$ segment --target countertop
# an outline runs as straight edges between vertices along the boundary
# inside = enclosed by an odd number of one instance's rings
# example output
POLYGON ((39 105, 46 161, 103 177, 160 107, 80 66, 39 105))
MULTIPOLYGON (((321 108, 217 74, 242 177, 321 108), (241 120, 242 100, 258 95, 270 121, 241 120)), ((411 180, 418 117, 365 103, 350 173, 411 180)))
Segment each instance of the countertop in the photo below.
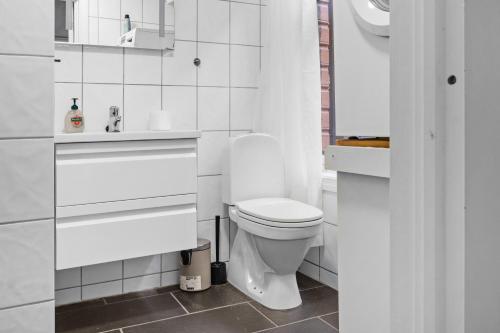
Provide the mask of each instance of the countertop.
POLYGON ((187 139, 195 139, 201 137, 201 131, 195 130, 170 130, 168 131, 133 131, 112 133, 98 132, 70 133, 72 134, 61 133, 54 136, 55 143, 72 143, 95 142, 105 142, 128 141, 155 140, 187 139))

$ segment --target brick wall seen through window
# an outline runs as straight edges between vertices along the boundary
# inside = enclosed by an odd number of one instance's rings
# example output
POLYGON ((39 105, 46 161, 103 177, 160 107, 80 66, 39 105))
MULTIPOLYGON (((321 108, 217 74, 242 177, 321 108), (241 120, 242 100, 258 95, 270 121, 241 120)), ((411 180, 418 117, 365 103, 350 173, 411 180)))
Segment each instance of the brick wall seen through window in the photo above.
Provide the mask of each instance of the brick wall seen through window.
POLYGON ((319 25, 320 52, 321 68, 321 82, 322 90, 321 94, 322 108, 322 139, 323 149, 325 149, 327 145, 334 143, 335 135, 335 122, 333 82, 333 65, 332 61, 333 49, 333 38, 332 29, 333 29, 331 13, 331 5, 332 0, 317 0, 319 25))

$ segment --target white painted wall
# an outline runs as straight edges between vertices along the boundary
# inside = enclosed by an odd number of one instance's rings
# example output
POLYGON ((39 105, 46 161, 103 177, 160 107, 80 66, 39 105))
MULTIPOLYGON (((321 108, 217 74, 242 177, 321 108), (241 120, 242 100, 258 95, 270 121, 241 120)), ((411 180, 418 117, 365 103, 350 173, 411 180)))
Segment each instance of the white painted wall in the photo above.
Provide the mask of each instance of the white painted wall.
POLYGON ((498 17, 500 5, 497 1, 449 0, 445 2, 427 0, 413 3, 395 2, 392 8, 399 15, 393 15, 392 72, 392 109, 408 110, 404 113, 391 112, 391 123, 393 138, 392 148, 394 165, 391 183, 392 302, 392 332, 498 332, 500 325, 500 285, 500 230, 497 208, 500 197, 500 179, 497 174, 500 163, 500 155, 497 145, 499 139, 498 86, 500 75, 496 69, 500 66, 500 45, 496 42, 500 24, 498 17), (444 181, 444 192, 435 191, 431 202, 425 184, 434 179, 436 183, 444 181), (430 151, 439 152, 444 158, 435 158, 432 165, 424 162, 431 159, 430 151), (446 85, 447 76, 454 74, 458 78, 455 85, 446 85), (439 98, 446 97, 444 107, 439 107, 439 98), (436 140, 429 140, 429 130, 434 132, 436 140), (440 202, 444 202, 444 216, 440 210, 440 202), (441 55, 441 46, 445 44, 445 52, 441 55), (427 102, 434 99, 433 105, 427 102))
POLYGON ((445 302, 446 306, 445 319, 447 333, 458 333, 465 332, 465 239, 465 148, 465 97, 464 93, 466 77, 464 63, 465 58, 464 29, 464 0, 446 0, 446 71, 447 75, 455 74, 458 79, 454 86, 446 85, 446 170, 445 181, 446 199, 445 203, 446 225, 446 246, 445 250, 446 266, 446 286, 447 290, 445 302))
POLYGON ((500 150, 498 146, 500 139, 499 85, 500 81, 500 44, 497 39, 500 28, 500 2, 493 0, 474 1, 466 0, 465 5, 465 333, 478 332, 492 333, 500 331, 500 219, 499 215, 500 189, 500 179, 498 172, 500 165, 500 150))

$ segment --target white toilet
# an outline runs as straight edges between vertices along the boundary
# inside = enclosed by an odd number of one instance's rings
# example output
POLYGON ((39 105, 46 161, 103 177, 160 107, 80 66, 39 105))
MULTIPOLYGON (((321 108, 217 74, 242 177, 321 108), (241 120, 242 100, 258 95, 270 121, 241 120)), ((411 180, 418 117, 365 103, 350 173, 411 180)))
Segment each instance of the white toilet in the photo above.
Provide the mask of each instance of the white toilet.
POLYGON ((239 226, 231 252, 228 273, 228 281, 247 295, 268 308, 280 310, 290 309, 301 305, 301 300, 295 274, 312 244, 318 237, 322 237, 323 212, 312 206, 285 197, 284 164, 279 144, 273 137, 263 134, 249 134, 230 139, 224 163, 223 180, 223 200, 229 207, 229 217, 239 226))

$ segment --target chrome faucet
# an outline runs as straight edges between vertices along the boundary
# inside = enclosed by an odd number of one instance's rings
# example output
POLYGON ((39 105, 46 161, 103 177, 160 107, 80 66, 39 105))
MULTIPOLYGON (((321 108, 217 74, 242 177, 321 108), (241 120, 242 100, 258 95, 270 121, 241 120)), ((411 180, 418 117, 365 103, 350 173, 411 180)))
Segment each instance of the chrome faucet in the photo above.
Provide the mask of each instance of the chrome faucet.
POLYGON ((119 107, 115 106, 111 106, 109 110, 109 121, 107 126, 106 127, 106 131, 109 132, 120 132, 119 125, 119 124, 122 119, 122 118, 119 114, 119 107))

